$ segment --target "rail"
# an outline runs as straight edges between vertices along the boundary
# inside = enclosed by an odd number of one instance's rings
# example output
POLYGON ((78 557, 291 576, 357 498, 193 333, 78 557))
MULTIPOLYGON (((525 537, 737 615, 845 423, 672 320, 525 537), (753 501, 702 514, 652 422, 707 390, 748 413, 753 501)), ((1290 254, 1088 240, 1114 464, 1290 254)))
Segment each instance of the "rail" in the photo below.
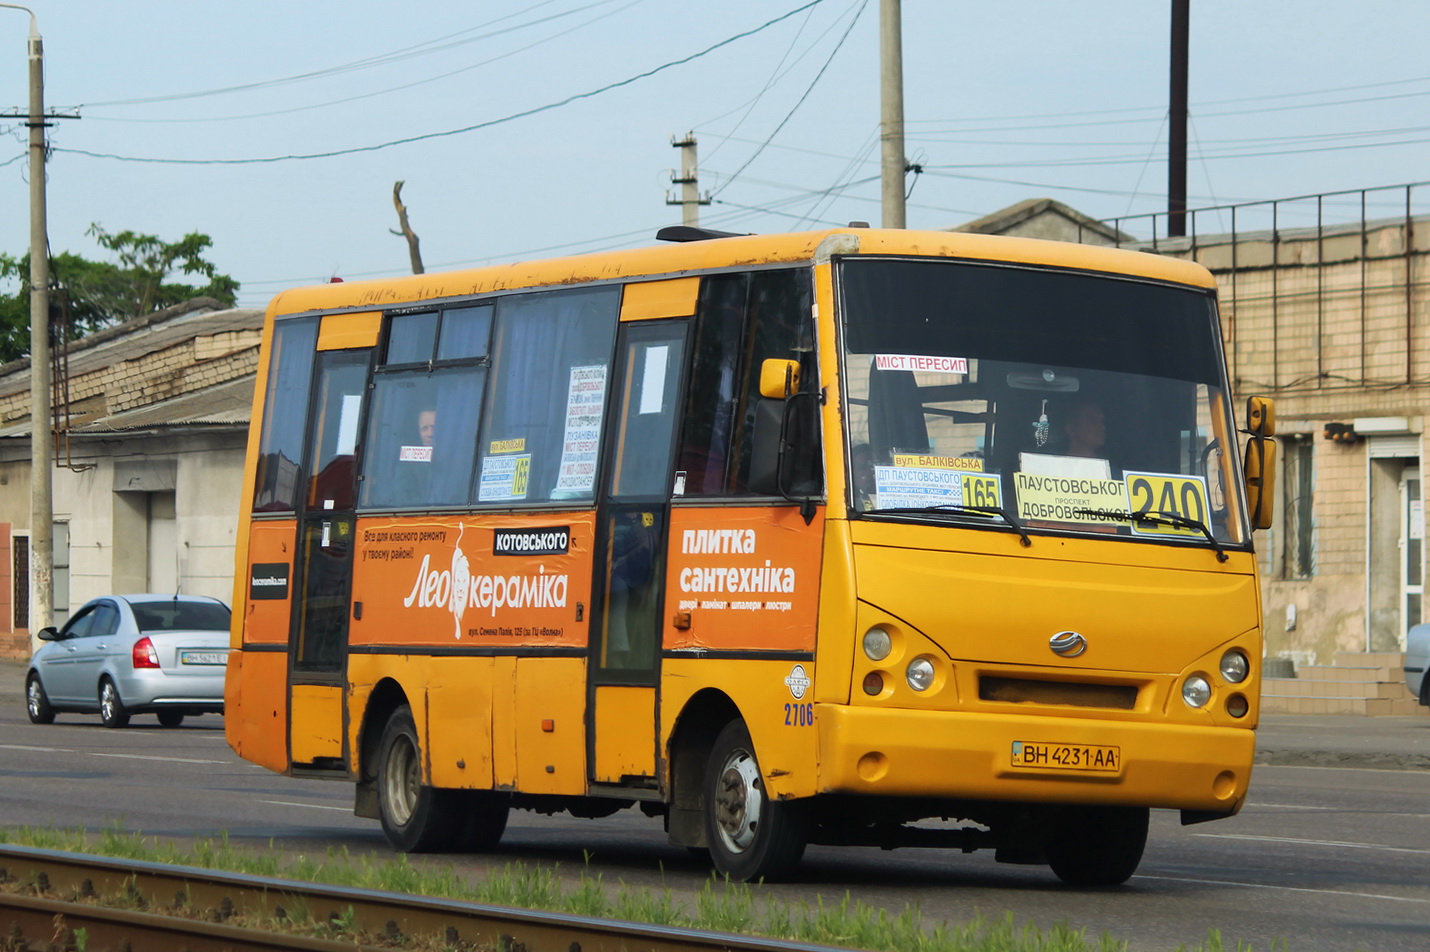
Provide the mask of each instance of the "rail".
POLYGON ((833 947, 497 906, 287 880, 17 846, 0 846, 0 949, 18 952, 51 948, 174 950, 304 950, 400 948, 409 941, 457 949, 489 948, 509 952, 785 952, 833 947), (295 911, 333 931, 331 938, 286 932, 273 926, 285 920, 298 921, 295 911), (233 923, 259 923, 254 928, 233 923), (84 942, 75 941, 82 928, 84 942))

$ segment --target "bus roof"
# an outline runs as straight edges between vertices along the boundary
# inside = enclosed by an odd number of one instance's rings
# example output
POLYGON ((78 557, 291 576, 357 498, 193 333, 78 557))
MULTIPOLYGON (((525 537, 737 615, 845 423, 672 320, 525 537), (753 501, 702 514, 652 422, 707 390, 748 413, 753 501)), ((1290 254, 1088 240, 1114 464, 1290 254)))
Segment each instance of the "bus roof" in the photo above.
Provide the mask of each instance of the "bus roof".
POLYGON ((811 264, 834 255, 928 256, 1017 263, 1127 275, 1212 289, 1216 286, 1211 273, 1198 264, 1144 252, 1047 240, 950 232, 852 227, 785 234, 753 235, 674 243, 584 255, 532 260, 479 268, 303 287, 278 293, 269 307, 272 314, 291 314, 359 308, 378 309, 407 306, 424 301, 473 296, 536 287, 555 287, 634 278, 676 278, 695 272, 786 264, 811 264))

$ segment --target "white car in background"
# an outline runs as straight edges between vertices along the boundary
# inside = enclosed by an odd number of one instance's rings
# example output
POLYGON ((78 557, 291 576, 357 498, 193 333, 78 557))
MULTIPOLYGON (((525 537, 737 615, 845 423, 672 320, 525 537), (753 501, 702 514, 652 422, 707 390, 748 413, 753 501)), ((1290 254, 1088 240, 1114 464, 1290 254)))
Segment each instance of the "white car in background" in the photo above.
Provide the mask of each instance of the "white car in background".
POLYGON ((98 713, 105 727, 124 728, 133 714, 156 713, 161 726, 177 727, 187 714, 222 713, 230 624, 230 608, 215 598, 159 594, 137 594, 96 598, 82 606, 59 631, 50 626, 37 633, 43 644, 33 653, 26 679, 27 712, 32 723, 49 724, 59 712, 98 713))
POLYGON ((1430 706, 1430 624, 1423 624, 1412 627, 1407 636, 1407 647, 1404 664, 1407 687, 1422 705, 1430 706))

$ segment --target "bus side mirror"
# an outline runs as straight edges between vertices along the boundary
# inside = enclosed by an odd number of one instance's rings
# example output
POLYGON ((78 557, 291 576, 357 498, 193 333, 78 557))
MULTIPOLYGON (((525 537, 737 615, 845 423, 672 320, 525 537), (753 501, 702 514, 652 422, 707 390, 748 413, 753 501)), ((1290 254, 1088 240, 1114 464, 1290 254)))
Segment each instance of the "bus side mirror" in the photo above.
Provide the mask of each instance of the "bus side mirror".
POLYGON ((1274 403, 1271 399, 1259 396, 1250 396, 1247 402, 1246 431, 1255 436, 1266 437, 1276 435, 1274 403))
POLYGON ((1273 523, 1275 488, 1276 456, 1277 445, 1274 439, 1254 434, 1246 446, 1244 469, 1247 496, 1253 529, 1269 529, 1273 523))
POLYGON ((761 365, 760 382, 760 392, 763 397, 776 400, 784 400, 799 390, 800 378, 800 368, 797 360, 770 358, 764 360, 761 365))

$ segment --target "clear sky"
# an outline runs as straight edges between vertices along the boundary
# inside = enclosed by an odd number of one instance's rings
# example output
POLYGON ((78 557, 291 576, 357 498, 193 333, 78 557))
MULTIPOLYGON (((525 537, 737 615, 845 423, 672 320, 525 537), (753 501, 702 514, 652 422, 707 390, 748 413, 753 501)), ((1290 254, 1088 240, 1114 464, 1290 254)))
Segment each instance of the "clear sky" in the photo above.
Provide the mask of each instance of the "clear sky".
MULTIPOLYGON (((299 284, 406 273, 409 262, 390 196, 398 179, 429 270, 646 244, 681 215, 665 202, 679 157, 670 138, 693 130, 699 142, 701 190, 713 193, 701 224, 733 231, 775 232, 879 219, 878 0, 242 0, 29 0, 46 45, 46 105, 79 111, 52 129, 48 192, 50 249, 103 258, 85 228, 130 229, 174 240, 193 230, 212 235, 211 261, 241 282, 240 304, 260 307, 276 291, 299 284)), ((1052 196, 1100 219, 1165 209, 1170 0, 903 0, 907 154, 925 170, 909 179, 908 226, 944 229, 1031 197, 1052 196)), ((1191 207, 1430 181, 1430 3, 1423 0, 1191 0, 1191 207)), ((0 118, 0 250, 20 255, 28 244, 27 131, 18 120, 0 118)), ((0 112, 27 104, 26 16, 0 8, 0 112)), ((1404 194, 1373 197, 1372 214, 1404 213, 1404 194)), ((1202 232, 1222 231, 1228 221, 1210 215, 1196 225, 1202 232)), ((1123 225, 1141 237, 1152 231, 1146 221, 1123 225)))

